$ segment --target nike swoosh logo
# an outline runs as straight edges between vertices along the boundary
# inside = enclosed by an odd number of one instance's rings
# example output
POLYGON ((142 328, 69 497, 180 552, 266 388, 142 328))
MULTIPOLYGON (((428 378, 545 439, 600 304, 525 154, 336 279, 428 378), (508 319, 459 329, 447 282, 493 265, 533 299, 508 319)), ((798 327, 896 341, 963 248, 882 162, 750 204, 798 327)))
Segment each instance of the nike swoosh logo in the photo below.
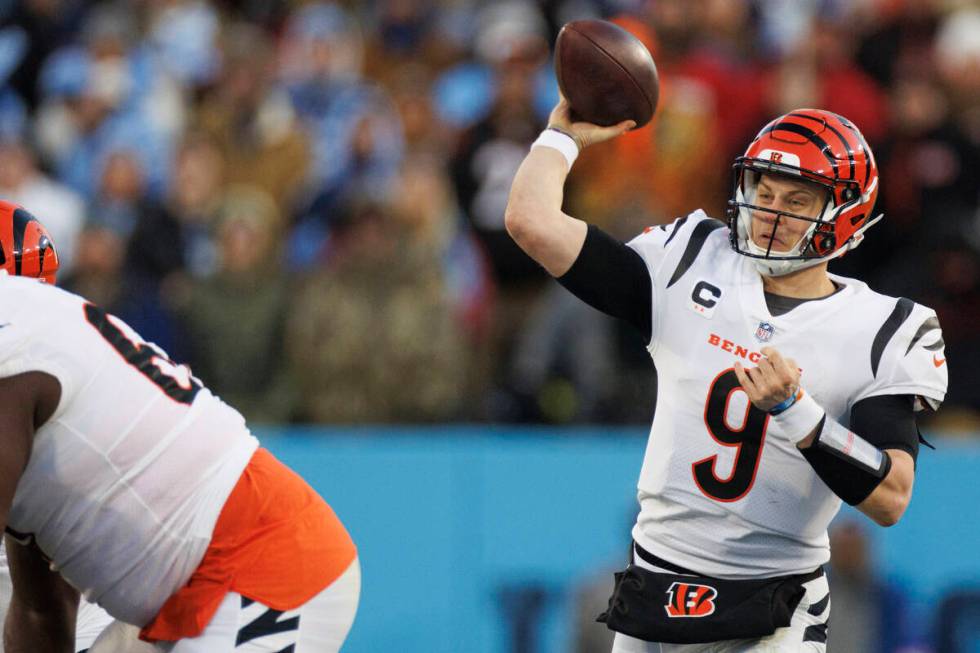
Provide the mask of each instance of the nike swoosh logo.
POLYGON ((940 367, 946 362, 945 358, 940 359, 936 354, 934 354, 933 359, 933 363, 936 368, 940 367))

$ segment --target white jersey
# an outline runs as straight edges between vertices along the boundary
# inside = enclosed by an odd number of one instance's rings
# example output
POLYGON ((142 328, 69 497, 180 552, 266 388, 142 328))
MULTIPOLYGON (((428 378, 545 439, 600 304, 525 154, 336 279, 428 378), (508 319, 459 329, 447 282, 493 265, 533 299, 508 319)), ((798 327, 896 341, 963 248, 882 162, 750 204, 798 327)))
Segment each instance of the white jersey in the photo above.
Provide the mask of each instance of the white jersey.
POLYGON ((0 276, 0 378, 28 371, 44 371, 59 379, 61 399, 51 418, 36 432, 29 462, 18 484, 7 524, 15 536, 33 538, 65 579, 117 619, 140 626, 149 622, 168 598, 187 581, 203 557, 222 506, 258 445, 239 414, 202 387, 184 366, 174 365, 161 350, 141 340, 127 325, 74 295, 31 279, 0 276))
POLYGON ((656 410, 638 486, 641 509, 633 535, 642 547, 666 560, 710 576, 735 579, 767 577, 811 571, 829 560, 827 528, 841 504, 774 420, 750 404, 732 369, 736 360, 751 367, 767 344, 796 361, 802 372, 801 383, 831 418, 848 427, 853 404, 872 395, 911 394, 937 408, 946 393, 947 374, 939 324, 934 311, 910 301, 877 294, 860 281, 831 275, 841 289, 827 298, 804 302, 783 315, 773 316, 766 305, 761 277, 750 259, 734 252, 729 245, 729 229, 699 211, 670 225, 649 229, 628 244, 645 260, 652 279, 652 336, 648 348, 659 375, 656 410))

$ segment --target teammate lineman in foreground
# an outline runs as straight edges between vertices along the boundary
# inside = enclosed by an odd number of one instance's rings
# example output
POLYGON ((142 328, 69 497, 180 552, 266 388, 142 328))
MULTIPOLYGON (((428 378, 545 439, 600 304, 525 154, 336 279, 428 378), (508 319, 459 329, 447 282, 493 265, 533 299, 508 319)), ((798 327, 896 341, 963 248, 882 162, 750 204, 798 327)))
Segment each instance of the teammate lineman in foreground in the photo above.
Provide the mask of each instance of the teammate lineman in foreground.
POLYGON ((595 307, 630 322, 644 333, 659 376, 656 410, 638 486, 640 512, 633 533, 632 563, 618 578, 609 609, 600 619, 616 632, 613 653, 724 651, 825 651, 831 597, 821 566, 829 560, 827 526, 844 500, 884 527, 898 522, 910 500, 919 440, 914 411, 937 409, 945 395, 947 379, 941 330, 934 311, 906 299, 881 296, 859 281, 827 273, 827 262, 858 245, 871 224, 879 176, 871 150, 856 127, 843 117, 823 110, 800 109, 768 123, 736 162, 736 183, 725 224, 697 211, 668 225, 649 229, 626 245, 561 211, 564 181, 580 148, 618 136, 632 126, 629 121, 607 128, 570 121, 568 104, 563 98, 515 176, 506 215, 507 229, 518 244, 574 294, 595 307))
MULTIPOLYGON (((55 284, 59 266, 57 249, 47 229, 27 211, 12 203, 0 201, 0 274, 6 274, 34 278, 43 283, 55 284)), ((75 632, 75 652, 85 653, 96 637, 114 620, 99 607, 87 602, 80 602, 75 632)), ((0 624, 5 620, 13 589, 9 570, 4 542, 0 540, 0 624)), ((0 653, 5 650, 0 642, 0 653)))
POLYGON ((0 498, 0 526, 5 526, 13 593, 4 629, 5 653, 74 653, 76 612, 80 592, 116 619, 93 644, 89 653, 126 653, 148 649, 178 653, 264 652, 329 653, 338 651, 352 624, 359 596, 360 572, 354 544, 332 510, 307 484, 258 445, 240 414, 213 395, 191 373, 119 320, 77 296, 30 278, 0 275, 0 498))

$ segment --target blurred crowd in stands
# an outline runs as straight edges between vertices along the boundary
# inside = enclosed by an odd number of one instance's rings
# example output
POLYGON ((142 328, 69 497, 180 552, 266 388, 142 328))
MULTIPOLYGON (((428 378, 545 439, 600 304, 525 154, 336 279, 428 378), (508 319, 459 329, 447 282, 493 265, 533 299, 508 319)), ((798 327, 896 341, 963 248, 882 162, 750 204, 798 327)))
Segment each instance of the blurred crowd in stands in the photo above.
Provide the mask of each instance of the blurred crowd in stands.
POLYGON ((879 208, 886 216, 858 250, 832 266, 832 271, 864 279, 876 290, 915 299, 938 309, 950 362, 950 391, 937 423, 942 429, 977 428, 980 411, 980 90, 980 6, 965 0, 368 0, 337 2, 273 0, 0 0, 0 196, 23 204, 50 228, 62 259, 60 284, 98 302, 192 367, 208 385, 255 421, 328 423, 477 421, 580 422, 647 422, 652 414, 655 377, 640 336, 573 299, 518 250, 504 231, 503 215, 512 176, 557 98, 550 49, 563 22, 584 17, 613 18, 648 44, 661 72, 661 104, 652 125, 584 153, 567 187, 566 209, 624 239, 700 207, 721 219, 732 184, 731 163, 765 121, 794 107, 815 106, 841 113, 857 123, 871 143, 882 172, 879 208))

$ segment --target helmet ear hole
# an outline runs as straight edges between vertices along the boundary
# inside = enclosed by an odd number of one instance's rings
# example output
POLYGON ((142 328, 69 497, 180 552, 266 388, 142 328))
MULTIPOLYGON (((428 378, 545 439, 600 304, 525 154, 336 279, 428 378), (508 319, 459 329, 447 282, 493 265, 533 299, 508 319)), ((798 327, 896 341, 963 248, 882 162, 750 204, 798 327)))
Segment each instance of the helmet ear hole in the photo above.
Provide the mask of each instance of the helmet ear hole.
POLYGON ((817 233, 815 238, 816 248, 817 252, 821 255, 833 250, 836 245, 836 237, 834 233, 817 233))

